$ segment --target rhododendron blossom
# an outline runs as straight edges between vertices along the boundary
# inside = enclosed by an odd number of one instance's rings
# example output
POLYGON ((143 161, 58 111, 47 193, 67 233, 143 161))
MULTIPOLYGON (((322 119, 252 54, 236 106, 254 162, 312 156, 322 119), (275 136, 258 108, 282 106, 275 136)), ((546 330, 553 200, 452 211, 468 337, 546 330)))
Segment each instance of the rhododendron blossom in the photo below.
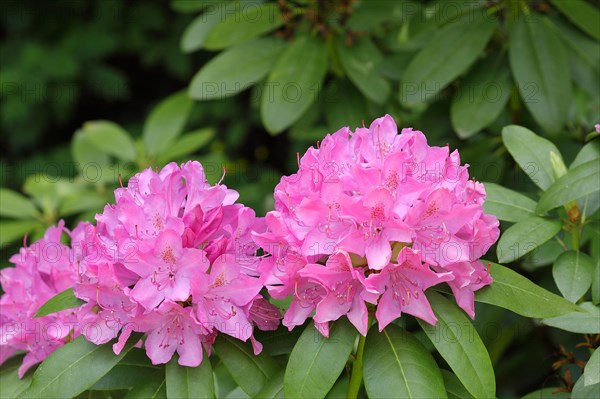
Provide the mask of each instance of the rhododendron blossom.
POLYGON ((64 228, 64 223, 61 219, 57 226, 50 227, 41 239, 30 245, 25 245, 18 254, 13 255, 9 260, 16 266, 2 269, 0 273, 0 280, 4 294, 0 299, 0 364, 17 351, 25 351, 25 356, 18 372, 21 378, 30 367, 42 361, 52 352, 81 334, 82 326, 80 322, 82 315, 81 309, 69 309, 37 318, 33 318, 38 309, 51 298, 63 291, 74 286, 78 279, 80 271, 75 253, 71 248, 61 242, 61 236, 66 232, 74 238, 90 225, 82 222, 72 233, 64 228))
MULTIPOLYGON (((234 202, 239 195, 223 185, 212 186, 207 183, 202 166, 197 162, 188 162, 180 167, 173 163, 166 166, 159 172, 148 169, 134 176, 127 186, 115 190, 116 204, 106 206, 104 212, 97 216, 97 230, 88 236, 87 246, 100 248, 99 256, 84 258, 86 272, 81 283, 75 287, 75 293, 93 307, 88 317, 103 327, 96 331, 89 331, 86 337, 96 343, 104 343, 121 333, 113 350, 120 352, 133 331, 147 333, 146 352, 154 364, 167 363, 176 350, 179 354, 179 364, 187 366, 198 366, 202 360, 202 344, 208 354, 218 331, 246 341, 251 338, 257 353, 261 347, 253 338, 254 317, 250 316, 253 303, 262 297, 259 293, 263 286, 257 274, 251 231, 261 231, 263 223, 252 210, 234 202)), ((271 313, 279 315, 279 310, 271 305, 271 313)), ((271 323, 264 328, 273 328, 271 323)))
POLYGON ((428 146, 424 133, 406 128, 399 134, 392 118, 388 115, 374 121, 369 128, 358 128, 352 133, 347 127, 325 137, 316 148, 312 147, 300 158, 298 173, 282 178, 275 190, 275 209, 266 216, 267 231, 254 233, 254 240, 266 253, 258 267, 270 294, 275 298, 294 297, 282 323, 290 329, 303 323, 314 311, 315 326, 327 336, 328 322, 345 315, 364 336, 368 327, 368 306, 378 305, 375 313, 380 330, 403 313, 411 314, 433 324, 437 321, 423 291, 444 281, 449 284, 460 306, 474 318, 473 292, 492 282, 487 268, 478 260, 499 237, 498 219, 483 213, 482 207, 486 191, 481 183, 469 179, 467 165, 461 165, 458 151, 450 153, 449 148, 428 146))

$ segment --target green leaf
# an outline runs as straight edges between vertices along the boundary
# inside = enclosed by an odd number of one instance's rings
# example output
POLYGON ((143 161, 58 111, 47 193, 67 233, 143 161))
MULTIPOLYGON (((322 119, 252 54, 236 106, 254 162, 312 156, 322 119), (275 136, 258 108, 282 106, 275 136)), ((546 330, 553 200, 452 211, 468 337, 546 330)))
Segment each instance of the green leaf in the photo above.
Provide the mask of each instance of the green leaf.
POLYGON ((496 388, 494 372, 491 361, 486 348, 471 322, 460 309, 441 295, 435 292, 428 292, 427 296, 438 322, 436 326, 432 326, 420 319, 416 319, 440 354, 446 361, 466 389, 476 398, 494 398, 496 394, 496 388))
POLYGON ((509 227, 501 236, 497 246, 497 254, 499 262, 504 263, 511 262, 523 256, 532 251, 552 238, 562 229, 562 222, 559 220, 550 220, 535 216, 533 216, 509 227))
POLYGON ((570 166, 569 169, 573 169, 580 165, 593 160, 600 160, 600 141, 594 141, 585 145, 579 152, 570 166))
POLYGON ((559 296, 554 294, 535 284, 523 276, 512 270, 503 266, 490 262, 490 273, 493 279, 493 283, 489 286, 484 287, 475 293, 475 300, 481 302, 504 308, 512 311, 524 317, 535 318, 553 317, 579 311, 579 307, 559 296))
POLYGON ((203 360, 199 366, 194 368, 182 366, 178 365, 178 356, 174 356, 166 366, 165 372, 166 380, 166 389, 168 398, 177 398, 181 399, 192 398, 214 398, 215 394, 214 379, 210 359, 204 354, 203 360))
POLYGON ((443 398, 447 397, 441 372, 432 356, 419 341, 409 333, 394 324, 390 324, 382 332, 378 332, 376 324, 371 327, 367 336, 364 355, 364 382, 368 396, 373 399, 382 398, 388 399, 397 398, 443 398))
POLYGON ((83 126, 83 131, 94 147, 105 153, 116 157, 121 160, 128 161, 134 160, 136 153, 135 145, 127 132, 122 127, 111 121, 100 120, 85 122, 83 126))
POLYGON ((554 263, 552 273, 557 286, 565 298, 574 303, 576 302, 587 292, 591 285, 595 266, 593 259, 580 251, 571 250, 561 254, 554 263))
POLYGON ((600 43, 587 37, 583 34, 561 19, 553 18, 550 25, 563 40, 566 46, 569 56, 569 62, 571 69, 572 78, 579 86, 591 95, 595 97, 599 96, 597 88, 600 84, 600 43))
POLYGON ((518 222, 535 215, 536 202, 524 195, 499 185, 492 183, 484 183, 487 196, 483 206, 485 213, 493 214, 501 220, 511 222, 518 222))
POLYGON ((0 249, 18 239, 22 240, 26 233, 30 233, 35 230, 43 228, 39 221, 32 220, 20 220, 16 221, 0 221, 0 249))
POLYGON ((441 369, 442 374, 444 381, 445 388, 448 395, 448 399, 473 399, 473 397, 464 387, 461 383, 457 376, 453 373, 447 370, 441 369))
MULTIPOLYGON (((592 302, 596 305, 600 304, 600 259, 596 259, 595 271, 593 277, 591 293, 592 291, 592 302)), ((596 241, 596 245, 598 245, 598 241, 596 241)))
POLYGON ((227 14, 208 34, 204 42, 204 47, 211 50, 219 50, 253 39, 280 27, 285 23, 278 4, 272 3, 263 4, 248 2, 243 7, 239 7, 238 12, 231 14, 227 14))
POLYGON ((583 376, 584 380, 584 385, 589 386, 589 385, 600 384, 600 351, 597 349, 595 349, 587 363, 584 372, 583 376))
POLYGON ((585 385, 584 378, 580 378, 575 384, 571 393, 570 399, 597 399, 600 395, 600 384, 589 385, 585 385))
POLYGON ((285 46, 281 40, 274 38, 266 37, 236 46, 223 52, 204 65, 191 81, 188 94, 195 99, 202 100, 223 99, 237 94, 265 78, 281 54, 285 46))
POLYGON ((162 152, 159 158, 161 163, 166 163, 194 153, 205 146, 215 135, 215 130, 211 128, 206 128, 202 129, 199 129, 189 133, 185 134, 178 138, 176 140, 166 151, 162 152))
POLYGON ((148 380, 143 380, 137 385, 132 389, 131 389, 125 397, 125 399, 167 399, 166 383, 165 374, 161 372, 158 377, 148 380))
POLYGON ((162 377, 162 370, 156 367, 141 367, 138 365, 124 365, 119 363, 93 385, 90 389, 94 391, 106 391, 126 389, 128 390, 134 388, 138 381, 142 381, 155 380, 162 377))
POLYGON ((258 331, 254 334, 257 340, 262 343, 264 351, 272 356, 276 356, 284 354, 286 355, 290 354, 294 347, 302 332, 302 328, 298 327, 290 331, 285 326, 281 325, 276 331, 258 331))
POLYGON ((184 32, 181 39, 180 46, 183 53, 190 53, 200 49, 203 47, 207 36, 212 29, 222 20, 223 13, 231 11, 236 3, 234 2, 224 2, 220 3, 213 3, 214 5, 198 16, 190 23, 184 32))
POLYGON ((551 3, 557 8, 570 20, 576 25, 595 39, 600 41, 600 13, 597 8, 583 0, 551 0, 551 3))
POLYGON ((512 156, 522 169, 538 187, 545 191, 556 180, 554 176, 550 162, 550 152, 554 152, 557 156, 560 152, 554 144, 523 127, 514 125, 509 125, 502 129, 502 136, 504 144, 512 156))
POLYGON ((568 331, 581 334, 596 334, 600 333, 600 308, 594 305, 590 302, 584 302, 579 307, 579 311, 577 311, 555 317, 543 319, 543 323, 549 326, 559 328, 568 331))
POLYGON ((181 133, 186 123, 193 104, 185 91, 181 91, 170 96, 160 102, 152 111, 144 124, 143 137, 144 146, 149 154, 153 155, 158 154, 168 149, 171 144, 181 133))
POLYGON ((475 69, 461 84, 451 103, 450 113, 452 124, 458 136, 463 139, 470 137, 489 125, 496 120, 509 100, 512 90, 511 81, 509 71, 502 56, 490 57, 475 69))
POLYGON ((349 47, 345 45, 344 40, 340 38, 337 43, 341 63, 349 78, 365 97, 376 103, 381 104, 385 103, 389 97, 391 91, 391 87, 388 81, 381 76, 377 68, 382 59, 382 56, 379 50, 368 37, 364 37, 356 41, 353 46, 349 47))
POLYGON ((63 217, 68 216, 86 211, 91 211, 91 210, 100 212, 106 203, 105 199, 102 195, 95 191, 79 191, 64 197, 60 203, 59 210, 59 215, 63 217))
POLYGON ((327 70, 327 50, 324 43, 319 39, 308 36, 299 36, 286 48, 269 75, 263 87, 261 102, 261 115, 263 123, 269 132, 273 134, 279 133, 297 121, 316 99, 321 89, 321 86, 327 70))
POLYGON ((264 399, 284 399, 284 371, 282 370, 268 380, 263 387, 256 397, 264 399))
POLYGON ((519 18, 514 24, 510 37, 509 56, 511 69, 516 80, 523 102, 538 124, 549 133, 558 133, 564 126, 572 100, 572 93, 571 80, 564 77, 570 76, 569 62, 565 47, 561 39, 551 27, 545 17, 540 17, 533 13, 527 18, 519 18))
POLYGON ((39 214, 34 204, 26 197, 17 192, 14 191, 7 188, 0 188, 0 216, 1 216, 23 219, 36 218, 39 214))
POLYGON ((112 345, 96 345, 88 341, 82 336, 52 352, 48 358, 40 365, 33 376, 32 384, 21 396, 28 398, 56 398, 73 397, 88 389, 110 371, 140 339, 141 334, 134 334, 118 356, 113 353, 112 345))
POLYGON ((104 152, 98 150, 89 137, 85 134, 84 130, 80 129, 75 132, 71 142, 71 152, 77 168, 79 170, 84 171, 91 165, 96 169, 101 166, 109 165, 110 161, 109 156, 104 152))
POLYGON ((0 368, 0 398, 15 398, 29 386, 31 382, 31 374, 26 375, 21 379, 18 375, 18 370, 22 362, 23 356, 15 356, 5 361, 0 368))
POLYGON ((345 126, 353 128, 357 126, 361 126, 362 121, 368 119, 367 105, 363 96, 348 80, 336 80, 326 89, 325 101, 327 125, 331 131, 336 131, 345 126))
POLYGON ((325 399, 346 399, 349 386, 349 377, 342 377, 335 383, 333 387, 328 393, 325 399))
POLYGON ((564 205, 570 201, 578 199, 586 196, 590 196, 600 192, 600 186, 598 183, 600 180, 600 160, 593 160, 584 163, 570 170, 547 189, 542 195, 538 203, 536 210, 540 215, 557 207, 564 205))
POLYGON ((80 307, 84 302, 75 296, 73 287, 65 290, 51 298, 43 305, 36 312, 34 317, 41 317, 67 309, 70 309, 80 307))
POLYGON ((284 387, 285 397, 292 398, 324 398, 336 381, 342 372, 354 345, 357 333, 355 328, 344 318, 336 321, 331 325, 329 338, 323 337, 314 326, 313 322, 309 323, 300 337, 290 356, 284 378, 284 387))
POLYGON ((237 383, 249 396, 254 397, 258 394, 268 380, 274 376, 280 368, 273 359, 264 353, 255 356, 249 344, 223 334, 220 334, 214 345, 217 354, 233 378, 237 383))
POLYGON ((432 38, 419 53, 415 56, 406 69, 402 81, 400 93, 400 101, 408 106, 424 103, 435 98, 442 89, 464 72, 473 64, 482 53, 498 24, 495 18, 478 11, 474 11, 454 22, 448 24, 435 32, 432 38))
POLYGON ((554 393, 557 389, 557 387, 547 387, 530 393, 522 397, 522 399, 570 399, 571 397, 570 392, 560 392, 554 393))

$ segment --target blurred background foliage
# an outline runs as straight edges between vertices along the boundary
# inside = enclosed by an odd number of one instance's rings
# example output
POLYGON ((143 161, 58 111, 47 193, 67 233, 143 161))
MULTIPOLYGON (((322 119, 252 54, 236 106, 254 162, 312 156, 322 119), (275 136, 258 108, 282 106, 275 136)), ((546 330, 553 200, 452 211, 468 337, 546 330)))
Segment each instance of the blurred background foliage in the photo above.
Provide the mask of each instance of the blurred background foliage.
MULTIPOLYGON (((598 0, 335 0, 221 1, 209 0, 135 1, 101 0, 1 1, 0 88, 1 202, 0 239, 2 266, 18 248, 25 232, 31 242, 59 218, 66 218, 69 224, 91 219, 112 198, 112 190, 143 167, 160 167, 170 161, 201 160, 212 184, 220 180, 241 193, 241 201, 263 214, 272 207, 272 190, 282 174, 293 172, 300 154, 325 135, 343 126, 357 127, 389 112, 401 127, 413 127, 425 132, 430 144, 457 147, 477 180, 500 184, 535 198, 540 191, 511 159, 499 133, 506 124, 522 125, 555 143, 568 166, 586 142, 586 136, 600 120, 600 13, 598 0)), ((566 386, 580 374, 577 357, 585 359, 586 348, 578 344, 598 339, 539 326, 502 309, 480 304, 476 325, 488 348, 496 369, 500 397, 517 397, 542 386, 566 386)), ((555 242, 516 263, 517 271, 557 293, 549 266, 560 251, 555 242)), ((596 220, 591 231, 600 234, 596 220)), ((591 249, 597 263, 600 251, 591 249)))

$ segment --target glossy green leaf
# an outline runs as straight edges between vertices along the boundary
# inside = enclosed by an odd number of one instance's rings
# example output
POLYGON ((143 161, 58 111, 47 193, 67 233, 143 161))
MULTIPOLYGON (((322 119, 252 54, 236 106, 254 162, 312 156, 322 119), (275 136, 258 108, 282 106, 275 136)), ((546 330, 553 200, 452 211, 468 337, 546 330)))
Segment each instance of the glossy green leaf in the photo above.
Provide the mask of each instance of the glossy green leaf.
POLYGON ((194 153, 202 148, 212 140, 216 134, 214 129, 210 128, 206 128, 202 129, 199 129, 181 136, 177 138, 175 142, 166 150, 159 155, 160 163, 166 163, 194 153))
POLYGON ((587 363, 584 372, 583 376, 584 380, 584 385, 589 386, 589 385, 600 384, 600 351, 597 349, 595 349, 587 363))
POLYGON ((326 399, 346 399, 348 391, 349 385, 349 377, 342 377, 336 382, 325 398, 326 399))
POLYGON ((186 92, 182 91, 168 97, 160 102, 152 111, 144 124, 143 137, 144 146, 149 154, 158 154, 168 149, 173 141, 181 134, 186 123, 193 104, 192 100, 188 96, 186 92))
MULTIPOLYGON (((595 271, 593 276, 591 292, 592 294, 592 301, 595 305, 599 305, 600 303, 600 259, 596 259, 595 267, 595 271)), ((596 241, 596 245, 598 245, 598 241, 596 241)))
POLYGON ((551 3, 557 8, 570 20, 576 25, 595 39, 600 41, 600 12, 597 7, 583 0, 551 0, 551 3))
POLYGON ((130 161, 134 159, 136 155, 136 151, 134 143, 128 133, 120 126, 114 122, 102 120, 97 120, 84 123, 83 128, 86 136, 97 149, 105 153, 116 157, 121 160, 130 161))
POLYGON ((566 121, 568 112, 572 99, 572 93, 571 80, 563 78, 570 75, 568 56, 564 44, 561 39, 549 25, 546 19, 535 14, 531 14, 528 18, 520 18, 516 21, 510 34, 509 58, 512 71, 519 89, 523 102, 538 124, 546 131, 550 133, 557 133, 562 129, 566 121))
POLYGON ((456 78, 469 69, 481 54, 498 25, 496 17, 487 16, 481 12, 473 12, 455 22, 450 23, 435 32, 431 39, 419 53, 415 56, 406 69, 403 76, 400 93, 400 101, 410 106, 428 102, 436 97, 440 91, 456 78))
POLYGON ((109 156, 104 152, 98 150, 89 137, 85 133, 81 128, 80 130, 76 131, 71 142, 71 152, 77 168, 78 170, 85 171, 87 167, 92 167, 96 169, 100 166, 108 165, 110 161, 109 156))
POLYGON ((510 97, 512 90, 510 75, 503 56, 490 57, 475 69, 461 84, 460 88, 454 96, 451 104, 450 113, 452 124, 458 136, 463 139, 467 138, 482 130, 496 120, 506 105, 510 97))
POLYGON ((443 398, 447 397, 441 372, 432 356, 419 341, 409 333, 394 324, 390 324, 382 332, 378 332, 377 325, 373 325, 368 332, 364 355, 364 383, 368 396, 373 399, 382 398, 388 399, 397 398, 443 398))
POLYGON ((127 389, 128 390, 134 388, 139 381, 155 380, 162 377, 163 371, 156 367, 141 367, 138 365, 124 365, 120 363, 114 367, 91 387, 91 390, 98 391, 107 391, 127 389))
POLYGON ((337 47, 339 53, 340 61, 349 78, 365 97, 376 103, 381 104, 385 103, 389 97, 391 90, 390 83, 384 78, 380 74, 377 67, 383 58, 379 50, 369 38, 365 37, 358 40, 350 47, 346 46, 342 39, 338 40, 337 47))
POLYGON ((200 49, 203 47, 207 36, 212 29, 222 20, 225 12, 231 12, 236 2, 229 2, 215 3, 203 13, 197 16, 188 26, 181 37, 180 46, 181 50, 185 53, 190 53, 200 49))
POLYGON ((122 351, 120 355, 115 355, 112 349, 112 345, 96 345, 88 341, 82 336, 54 351, 38 368, 33 376, 32 384, 21 396, 28 398, 56 398, 73 397, 88 389, 110 371, 127 353, 138 342, 140 334, 134 334, 122 351))
POLYGON ((580 251, 571 250, 561 254, 554 263, 552 271, 555 283, 565 298, 572 302, 576 302, 587 292, 591 285, 595 266, 593 259, 580 251))
POLYGON ((22 362, 23 356, 14 356, 4 362, 0 368, 0 398, 15 398, 29 386, 31 382, 31 374, 26 375, 21 379, 18 375, 18 370, 22 362))
POLYGON ((27 219, 35 217, 39 214, 34 204, 26 197, 17 192, 14 191, 7 188, 0 188, 0 216, 23 219, 27 219))
POLYGON ((532 216, 509 227, 501 236, 497 246, 497 256, 500 263, 509 263, 519 258, 532 251, 552 238, 562 229, 562 222, 559 220, 550 220, 535 216, 532 216))
POLYGON ((522 399, 570 399, 571 396, 569 392, 555 392, 557 389, 557 387, 549 387, 531 392, 522 397, 522 399))
POLYGON ((166 380, 166 389, 168 398, 177 398, 182 399, 191 398, 206 399, 215 397, 214 379, 210 359, 204 354, 203 360, 199 366, 193 368, 178 365, 178 356, 174 356, 166 366, 165 372, 166 380))
POLYGON ((284 370, 282 370, 268 380, 263 387, 256 397, 258 398, 271 399, 284 399, 284 370))
POLYGON ((65 290, 51 298, 38 309, 34 317, 40 317, 61 311, 62 310, 76 308, 80 306, 85 303, 80 299, 75 297, 73 288, 68 288, 70 289, 65 290))
POLYGON ((494 372, 487 350, 477 332, 462 310, 441 295, 435 292, 428 292, 427 297, 438 321, 436 326, 432 326, 420 319, 416 319, 433 344, 471 395, 478 398, 493 398, 496 394, 496 388, 494 372))
POLYGON ((289 127, 298 120, 316 99, 320 91, 327 68, 327 51, 324 43, 319 39, 306 36, 299 36, 286 48, 269 75, 263 89, 261 100, 261 115, 263 123, 269 132, 276 134, 289 127))
POLYGON ((473 397, 466 389, 461 383, 457 376, 453 373, 447 370, 441 369, 441 371, 444 381, 445 388, 448 395, 448 399, 474 399, 473 397))
POLYGON ((600 334, 600 308, 594 305, 590 302, 584 302, 579 307, 579 311, 577 311, 555 317, 543 319, 543 323, 549 326, 559 328, 568 331, 581 334, 600 334))
POLYGON ((124 399, 167 399, 166 382, 165 376, 162 371, 157 377, 149 380, 142 380, 132 389, 128 392, 124 399))
POLYGON ((600 85, 600 42, 589 38, 569 24, 558 18, 553 18, 550 25, 563 40, 566 46, 569 57, 569 62, 573 80, 583 89, 591 95, 596 97, 600 96, 597 89, 600 85))
POLYGON ((211 50, 217 50, 222 49, 253 39, 280 27, 285 23, 278 4, 272 3, 261 4, 259 3, 248 2, 243 7, 239 7, 237 13, 225 14, 223 19, 211 29, 204 41, 204 47, 211 50))
POLYGON ((0 221, 0 248, 5 246, 17 240, 22 241, 25 234, 39 229, 43 227, 40 222, 33 220, 17 220, 15 221, 0 221))
POLYGON ((564 205, 570 201, 578 199, 587 196, 591 196, 600 192, 600 186, 598 183, 600 180, 600 160, 593 160, 584 163, 567 172, 567 174, 563 176, 550 186, 542 195, 538 203, 536 210, 540 215, 557 207, 564 205))
POLYGON ((94 211, 101 212, 106 203, 106 199, 101 194, 96 191, 79 191, 64 197, 60 203, 59 209, 59 213, 62 217, 93 210, 94 211))
POLYGON ((542 318, 563 315, 579 311, 579 307, 559 296, 554 294, 535 284, 528 279, 516 272, 501 265, 490 262, 490 273, 493 279, 493 283, 489 286, 484 287, 475 293, 475 300, 481 302, 505 308, 525 317, 534 318, 542 318))
POLYGON ((309 323, 298 340, 290 356, 284 378, 284 390, 286 398, 324 398, 342 372, 354 345, 357 334, 356 329, 344 318, 331 323, 329 338, 323 337, 314 326, 313 322, 309 323))
POLYGON ((249 396, 253 397, 257 395, 268 380, 276 374, 279 369, 278 365, 271 357, 264 353, 255 356, 249 343, 245 343, 221 333, 214 344, 215 351, 233 378, 237 383, 249 396))
POLYGON ((587 144, 579 151, 574 160, 568 168, 572 170, 578 166, 590 161, 595 160, 600 160, 600 140, 596 140, 587 144))
POLYGON ((233 47, 220 54, 204 65, 191 81, 188 94, 193 98, 201 100, 221 99, 235 95, 262 80, 269 72, 281 54, 285 46, 281 40, 274 38, 268 37, 259 39, 233 47))
POLYGON ((556 180, 554 176, 550 162, 550 151, 560 155, 560 152, 554 144, 523 127, 514 125, 510 125, 503 128, 502 133, 503 142, 509 152, 522 169, 538 187, 545 191, 556 180))
POLYGON ((497 216, 500 220, 512 222, 518 222, 535 215, 536 202, 524 195, 499 185, 492 183, 484 183, 487 196, 483 206, 484 212, 497 216))
POLYGON ((583 377, 579 379, 573 387, 570 398, 573 399, 597 399, 600 395, 600 384, 589 385, 589 386, 585 385, 583 377))

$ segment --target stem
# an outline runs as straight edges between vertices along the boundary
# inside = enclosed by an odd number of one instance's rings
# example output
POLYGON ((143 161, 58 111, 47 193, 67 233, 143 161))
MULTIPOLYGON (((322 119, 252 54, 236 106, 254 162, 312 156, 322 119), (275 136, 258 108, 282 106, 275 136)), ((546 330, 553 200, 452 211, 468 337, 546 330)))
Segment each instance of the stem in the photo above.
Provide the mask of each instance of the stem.
POLYGON ((359 334, 359 339, 357 351, 355 361, 354 359, 353 366, 347 396, 348 399, 357 399, 362 384, 363 376, 363 355, 366 337, 359 334))

